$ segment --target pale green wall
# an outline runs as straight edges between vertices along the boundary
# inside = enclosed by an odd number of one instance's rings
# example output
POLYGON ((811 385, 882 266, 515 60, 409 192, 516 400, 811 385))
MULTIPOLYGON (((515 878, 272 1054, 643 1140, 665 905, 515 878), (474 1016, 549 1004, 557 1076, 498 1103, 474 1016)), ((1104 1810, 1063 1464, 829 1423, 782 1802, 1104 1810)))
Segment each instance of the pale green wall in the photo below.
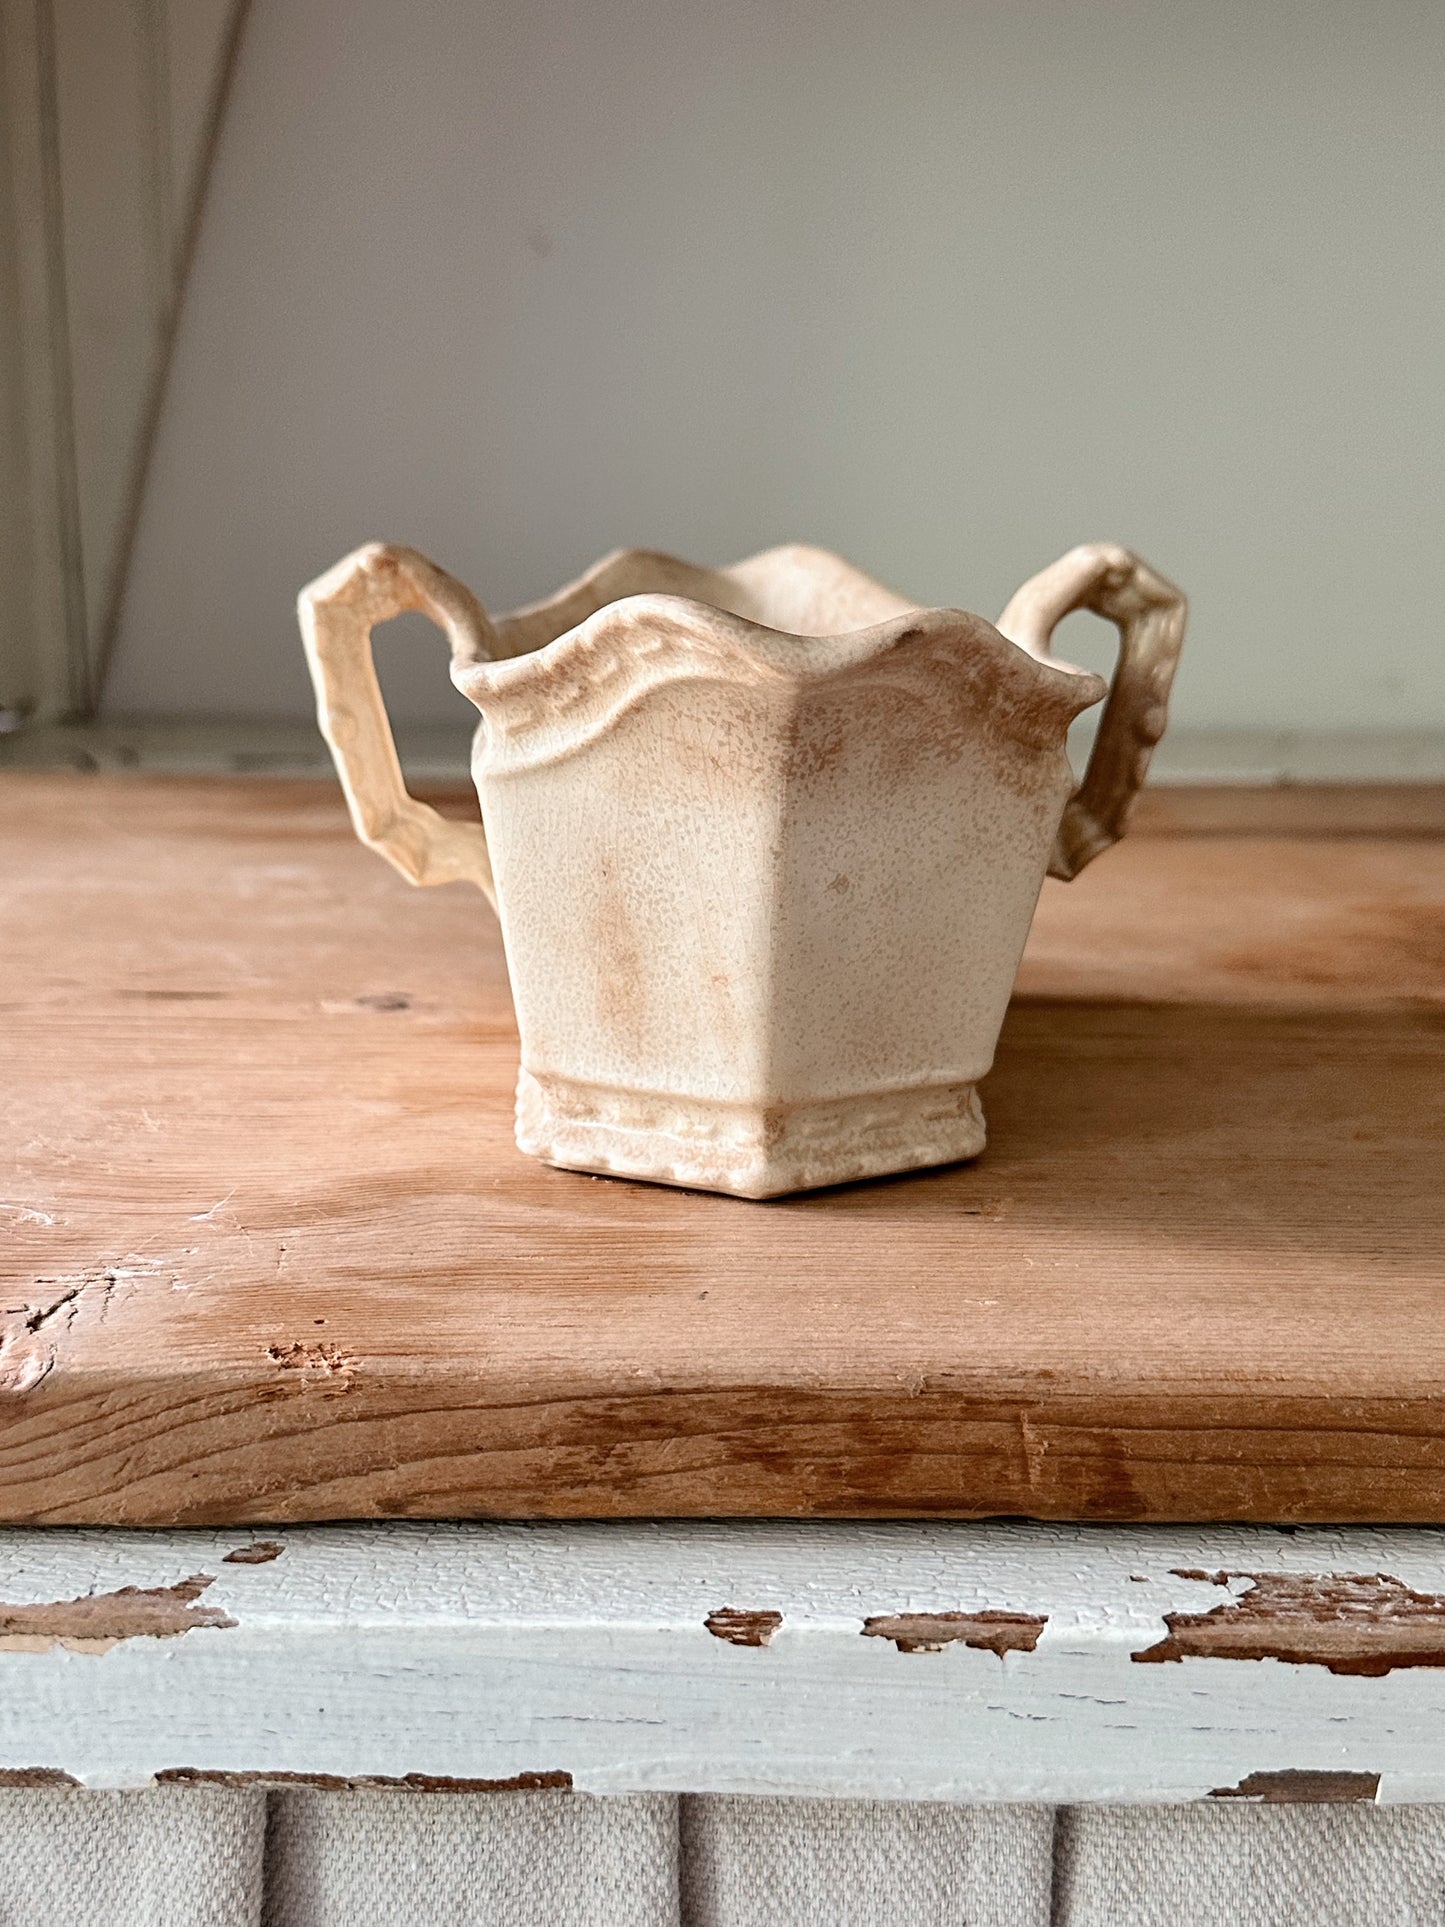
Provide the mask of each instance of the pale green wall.
MULTIPOLYGON (((110 697, 112 711, 301 712, 309 701, 290 608, 297 586, 366 536, 417 542, 499 608, 545 592, 611 546, 637 541, 719 561, 792 536, 831 544, 915 596, 996 613, 1019 579, 1084 537, 1130 542, 1192 591, 1196 616, 1175 712, 1185 726, 1413 729, 1445 725, 1445 5, 1367 4, 811 0, 793 5, 735 1, 256 0, 179 343, 110 697)), ((404 715, 449 714, 440 642, 389 661, 386 677, 404 715)), ((1100 656, 1071 626, 1067 647, 1100 656)))

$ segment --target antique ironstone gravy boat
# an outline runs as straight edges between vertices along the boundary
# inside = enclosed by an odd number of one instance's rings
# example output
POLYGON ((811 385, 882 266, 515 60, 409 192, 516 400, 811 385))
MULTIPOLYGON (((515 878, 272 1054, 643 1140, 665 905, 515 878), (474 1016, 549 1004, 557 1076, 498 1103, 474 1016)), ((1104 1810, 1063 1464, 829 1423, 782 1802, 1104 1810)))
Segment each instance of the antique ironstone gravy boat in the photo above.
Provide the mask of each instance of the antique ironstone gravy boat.
POLYGON ((376 544, 353 553, 303 592, 298 608, 320 716, 359 836, 416 884, 472 880, 499 914, 522 1041, 515 1128, 520 1149, 557 1165, 759 1198, 972 1157, 986 1142, 976 1085, 988 1070, 1044 873, 1069 879, 1120 835, 1164 723, 1187 611, 1183 595, 1125 548, 1079 547, 1019 589, 996 624, 954 608, 923 609, 819 548, 786 545, 717 571, 642 550, 615 553, 552 598, 493 621, 466 588, 410 548, 376 544), (370 628, 405 609, 427 613, 450 638, 453 682, 482 712, 472 760, 485 828, 447 820, 406 793, 371 658, 370 628), (1053 627, 1077 607, 1109 617, 1121 632, 1113 683, 1049 657, 1053 627), (1076 789, 1064 745, 1072 719, 1108 694, 1085 779, 1076 789))

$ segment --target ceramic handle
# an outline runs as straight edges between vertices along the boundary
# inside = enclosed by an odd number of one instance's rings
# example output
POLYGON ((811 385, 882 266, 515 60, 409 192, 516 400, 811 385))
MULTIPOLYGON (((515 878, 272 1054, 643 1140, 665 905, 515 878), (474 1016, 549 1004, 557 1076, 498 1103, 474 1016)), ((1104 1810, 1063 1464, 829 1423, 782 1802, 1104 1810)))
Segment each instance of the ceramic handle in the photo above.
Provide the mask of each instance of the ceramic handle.
POLYGON ((1182 592, 1130 551, 1111 543, 1080 546, 1022 586, 997 622, 1000 632, 1038 658, 1048 658, 1053 629, 1067 614, 1084 607, 1114 622, 1119 630, 1118 660, 1084 779, 1065 806, 1048 873, 1067 881, 1124 834, 1132 803, 1145 778, 1153 750, 1166 727, 1168 698, 1184 635, 1188 604, 1182 592))
POLYGON ((322 731, 332 753, 357 835, 417 886, 464 880, 477 884, 495 909, 496 899, 484 831, 479 824, 454 822, 408 795, 375 671, 370 640, 373 625, 410 609, 427 615, 448 635, 454 668, 486 660, 494 654, 495 633, 483 608, 466 588, 411 548, 377 543, 355 551, 300 593, 298 613, 322 731))

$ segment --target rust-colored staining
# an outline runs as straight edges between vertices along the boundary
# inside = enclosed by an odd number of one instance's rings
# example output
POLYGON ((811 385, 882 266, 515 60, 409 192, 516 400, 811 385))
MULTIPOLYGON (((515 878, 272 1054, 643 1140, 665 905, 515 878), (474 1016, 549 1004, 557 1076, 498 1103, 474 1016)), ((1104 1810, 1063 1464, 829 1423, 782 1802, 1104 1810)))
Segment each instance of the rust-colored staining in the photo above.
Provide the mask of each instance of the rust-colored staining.
POLYGON ((604 864, 600 873, 604 887, 599 888, 589 920, 588 934, 593 954, 598 960, 597 1007, 599 1020, 630 1046, 637 1046, 647 1027, 649 991, 645 929, 640 932, 623 885, 615 878, 615 866, 604 864))
POLYGON ((1238 1580, 1252 1581, 1250 1590, 1205 1612, 1165 1614, 1166 1639, 1131 1656, 1135 1662, 1149 1663, 1208 1657, 1247 1660, 1274 1659, 1291 1663, 1324 1666, 1334 1674, 1380 1677, 1399 1667, 1445 1666, 1445 1595, 1420 1593, 1385 1573, 1312 1575, 1177 1569, 1175 1576, 1221 1585, 1238 1580))
POLYGON ((834 770, 842 763, 849 746, 848 709, 832 690, 810 693, 810 699, 799 703, 792 716, 783 728, 784 767, 787 778, 796 783, 810 783, 834 770))
POLYGON ((863 1636, 890 1639, 901 1653, 937 1653, 952 1643, 995 1653, 1002 1661, 1007 1652, 1033 1652, 1048 1617, 1001 1610, 983 1610, 971 1613, 957 1612, 909 1613, 868 1617, 862 1627, 863 1636))
POLYGON ((752 1610, 724 1607, 709 1614, 703 1624, 713 1636, 733 1645, 756 1648, 767 1647, 783 1623, 783 1614, 773 1610, 752 1610))
POLYGON ((1378 1773, 1333 1770, 1283 1769, 1271 1771, 1257 1771, 1246 1776, 1235 1786, 1212 1789, 1209 1798, 1214 1799, 1244 1799, 1268 1803, 1346 1803, 1373 1802, 1377 1799, 1380 1777, 1378 1773))
POLYGON ((218 1607, 196 1604, 215 1576, 198 1573, 167 1587, 145 1589, 132 1587, 45 1604, 17 1605, 0 1603, 0 1650, 42 1652, 58 1645, 69 1650, 100 1654, 127 1639, 176 1637, 198 1628, 230 1628, 238 1623, 218 1607))
POLYGON ((155 1784, 201 1784, 237 1787, 257 1785, 299 1786, 318 1790, 340 1792, 373 1789, 397 1789, 433 1792, 482 1793, 517 1791, 572 1790, 573 1775, 563 1770, 523 1772, 507 1778, 489 1779, 463 1778, 414 1772, 399 1776, 369 1775, 348 1776, 290 1771, 235 1771, 186 1768, 159 1770, 153 1777, 155 1784))
POLYGON ((19 1788, 78 1788, 82 1783, 73 1776, 62 1770, 54 1768, 35 1767, 31 1768, 0 1768, 0 1789, 19 1788))
POLYGON ((258 1565, 271 1562, 280 1556, 284 1549, 279 1541, 259 1541, 235 1549, 225 1555, 223 1563, 247 1565, 258 1565))

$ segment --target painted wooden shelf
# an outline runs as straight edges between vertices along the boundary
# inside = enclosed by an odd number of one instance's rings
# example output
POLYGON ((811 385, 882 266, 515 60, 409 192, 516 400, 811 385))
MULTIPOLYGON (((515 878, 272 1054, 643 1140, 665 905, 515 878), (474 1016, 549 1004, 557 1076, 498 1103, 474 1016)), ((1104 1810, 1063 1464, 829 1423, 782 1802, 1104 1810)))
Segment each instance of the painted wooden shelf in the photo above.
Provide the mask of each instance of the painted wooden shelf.
POLYGON ((253 1532, 6 1531, 0 1534, 0 1782, 112 1786, 261 1779, 450 1790, 552 1787, 616 1794, 668 1791, 1007 1801, 1445 1801, 1445 1536, 1432 1529, 1112 1528, 995 1523, 569 1524, 328 1526, 253 1532))
POLYGON ((414 893, 356 844, 328 784, 11 771, 0 782, 0 999, 5 1006, 0 1115, 0 1519, 23 1522, 164 1525, 369 1517, 1030 1515, 1047 1519, 1445 1521, 1445 855, 1438 790, 1370 793, 1356 835, 1338 799, 1156 797, 1139 833, 1070 886, 1048 884, 986 1099, 992 1143, 973 1166, 763 1205, 560 1173, 521 1158, 510 1141, 515 1046, 500 946, 484 903, 461 889, 414 893))

